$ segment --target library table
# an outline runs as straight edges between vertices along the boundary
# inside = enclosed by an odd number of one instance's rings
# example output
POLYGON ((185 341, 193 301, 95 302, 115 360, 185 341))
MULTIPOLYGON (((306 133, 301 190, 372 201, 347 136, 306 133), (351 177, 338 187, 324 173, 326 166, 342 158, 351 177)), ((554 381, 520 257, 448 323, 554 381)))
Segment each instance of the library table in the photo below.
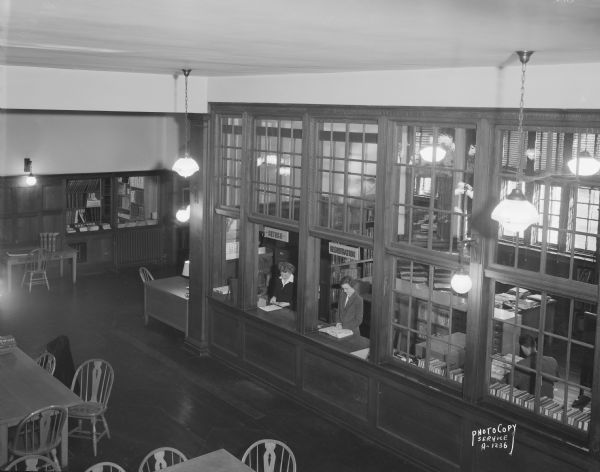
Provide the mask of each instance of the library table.
MULTIPOLYGON (((16 265, 23 265, 27 263, 29 259, 29 252, 36 247, 29 247, 27 248, 18 248, 8 251, 5 256, 5 261, 7 268, 7 292, 12 291, 12 267, 16 265)), ((60 264, 60 276, 63 277, 63 260, 68 259, 72 259, 72 281, 74 285, 76 282, 77 250, 67 246, 66 248, 52 252, 48 252, 48 262, 58 260, 60 264)))
POLYGON ((163 469, 162 472, 253 472, 255 471, 224 449, 220 449, 215 451, 199 456, 163 469))
MULTIPOLYGON (((41 408, 52 405, 68 407, 81 403, 80 398, 56 378, 51 375, 20 349, 16 347, 9 352, 0 354, 0 371, 1 375, 0 388, 0 466, 8 461, 8 428, 17 425, 21 419, 30 413, 41 408)), ((68 421, 66 421, 61 434, 60 458, 62 467, 66 468, 68 464, 68 421)))
POLYGON ((144 309, 145 323, 147 324, 150 317, 158 320, 179 330, 184 332, 187 338, 188 332, 188 279, 181 276, 174 276, 165 278, 157 279, 144 283, 144 309))

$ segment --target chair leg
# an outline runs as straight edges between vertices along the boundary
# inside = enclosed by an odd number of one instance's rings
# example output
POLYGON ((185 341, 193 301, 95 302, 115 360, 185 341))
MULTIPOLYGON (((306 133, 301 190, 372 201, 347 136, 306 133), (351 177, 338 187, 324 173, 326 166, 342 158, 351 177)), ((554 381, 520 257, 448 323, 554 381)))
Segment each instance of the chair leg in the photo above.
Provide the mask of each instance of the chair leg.
POLYGON ((48 290, 50 290, 49 283, 46 273, 44 273, 44 279, 48 290))
POLYGON ((97 453, 97 437, 96 422, 96 418, 92 418, 91 420, 92 426, 92 437, 93 447, 94 457, 96 457, 97 453))
POLYGON ((103 414, 101 417, 101 418, 103 422, 104 428, 106 432, 107 438, 110 439, 110 433, 108 425, 106 420, 103 414))
POLYGON ((50 453, 52 459, 55 465, 55 469, 59 472, 61 472, 60 462, 59 461, 57 455, 56 449, 52 449, 50 453))

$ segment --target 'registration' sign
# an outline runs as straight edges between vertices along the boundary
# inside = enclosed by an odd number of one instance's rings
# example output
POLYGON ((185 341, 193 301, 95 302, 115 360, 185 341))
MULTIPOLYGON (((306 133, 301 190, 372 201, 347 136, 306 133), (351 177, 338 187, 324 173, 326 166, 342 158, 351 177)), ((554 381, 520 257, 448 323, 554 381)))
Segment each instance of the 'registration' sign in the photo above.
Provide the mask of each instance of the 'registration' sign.
POLYGON ((360 249, 358 248, 348 246, 336 243, 330 242, 329 245, 329 254, 340 256, 351 259, 356 260, 360 260, 360 249))
POLYGON ((268 238, 276 240, 285 242, 289 242, 289 232, 273 228, 267 227, 265 225, 264 230, 264 236, 268 238))

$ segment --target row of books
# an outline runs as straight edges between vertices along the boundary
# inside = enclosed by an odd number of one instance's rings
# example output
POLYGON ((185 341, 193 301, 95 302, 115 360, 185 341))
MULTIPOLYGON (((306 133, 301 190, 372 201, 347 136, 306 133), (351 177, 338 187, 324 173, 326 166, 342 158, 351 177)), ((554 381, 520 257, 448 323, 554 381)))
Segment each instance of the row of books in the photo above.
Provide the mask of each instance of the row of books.
MULTIPOLYGON (((429 371, 437 375, 446 376, 447 368, 447 363, 439 359, 433 358, 429 362, 429 371)), ((425 369, 426 367, 426 359, 421 357, 418 361, 418 367, 425 369)))
MULTIPOLYGON (((563 405, 546 396, 542 396, 539 400, 539 413, 560 422, 565 422, 569 425, 584 431, 588 431, 591 417, 591 412, 589 408, 580 409, 569 407, 565 410, 563 405)), ((533 411, 535 404, 535 396, 528 392, 520 390, 502 382, 495 382, 488 387, 491 394, 503 400, 511 402, 526 409, 533 411)))

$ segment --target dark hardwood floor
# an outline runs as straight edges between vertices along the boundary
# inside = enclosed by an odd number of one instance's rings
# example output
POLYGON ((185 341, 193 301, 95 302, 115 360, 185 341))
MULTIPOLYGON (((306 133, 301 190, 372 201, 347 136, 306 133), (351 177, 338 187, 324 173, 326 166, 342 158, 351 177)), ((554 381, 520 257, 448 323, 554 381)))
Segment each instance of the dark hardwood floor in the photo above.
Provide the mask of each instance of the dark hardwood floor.
MULTIPOLYGON (((103 358, 111 363, 115 371, 115 381, 107 415, 112 438, 100 441, 97 458, 93 456, 91 442, 73 438, 69 443, 69 471, 83 472, 88 466, 103 460, 114 461, 130 471, 137 471, 140 462, 146 453, 159 446, 174 446, 191 458, 223 447, 240 459, 247 447, 257 439, 268 437, 282 440, 290 446, 296 457, 299 471, 323 472, 352 471, 362 472, 397 471, 409 472, 422 470, 370 442, 369 438, 359 437, 209 357, 200 357, 183 349, 183 334, 153 320, 146 328, 143 322, 143 287, 135 268, 124 272, 81 276, 73 286, 68 277, 61 278, 51 271, 50 292, 44 287, 34 287, 31 294, 14 283, 12 293, 0 296, 0 334, 13 334, 21 348, 33 357, 42 352, 49 341, 60 335, 68 336, 75 365, 91 357, 103 358)), ((151 268, 157 277, 173 275, 174 270, 151 268)), ((14 282, 18 282, 19 274, 14 274, 14 282)))

